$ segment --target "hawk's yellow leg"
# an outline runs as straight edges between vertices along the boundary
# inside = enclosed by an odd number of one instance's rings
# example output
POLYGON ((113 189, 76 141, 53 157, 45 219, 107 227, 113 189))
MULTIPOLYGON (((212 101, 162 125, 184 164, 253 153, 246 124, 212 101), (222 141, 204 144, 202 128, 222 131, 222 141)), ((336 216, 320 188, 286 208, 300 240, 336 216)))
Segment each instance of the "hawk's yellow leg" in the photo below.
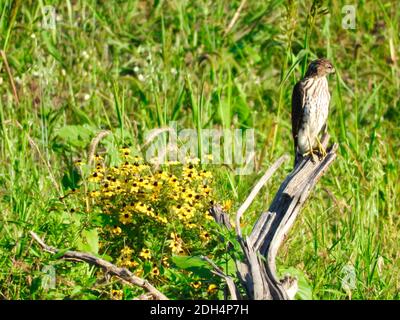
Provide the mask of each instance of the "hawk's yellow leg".
POLYGON ((324 159, 322 158, 326 157, 327 153, 325 149, 322 145, 319 138, 318 139, 318 135, 316 138, 317 144, 317 149, 321 157, 320 159, 324 159))
POLYGON ((310 155, 311 155, 311 158, 314 163, 316 162, 315 158, 316 156, 314 152, 313 148, 309 134, 308 133, 307 138, 309 146, 309 151, 304 154, 303 153, 303 157, 310 155))

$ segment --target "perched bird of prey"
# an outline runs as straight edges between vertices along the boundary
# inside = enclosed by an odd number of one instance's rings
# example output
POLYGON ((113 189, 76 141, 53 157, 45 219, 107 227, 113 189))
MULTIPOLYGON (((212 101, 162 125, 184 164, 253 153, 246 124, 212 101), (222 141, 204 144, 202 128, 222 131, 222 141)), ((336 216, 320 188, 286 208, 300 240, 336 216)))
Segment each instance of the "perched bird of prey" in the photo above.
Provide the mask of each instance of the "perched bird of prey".
POLYGON ((310 64, 304 78, 295 85, 292 95, 292 133, 294 141, 295 155, 295 166, 304 156, 311 155, 313 162, 317 150, 318 157, 326 157, 326 152, 321 144, 318 136, 321 130, 325 131, 329 109, 330 95, 328 87, 327 75, 336 71, 329 60, 322 58, 312 61, 310 64))

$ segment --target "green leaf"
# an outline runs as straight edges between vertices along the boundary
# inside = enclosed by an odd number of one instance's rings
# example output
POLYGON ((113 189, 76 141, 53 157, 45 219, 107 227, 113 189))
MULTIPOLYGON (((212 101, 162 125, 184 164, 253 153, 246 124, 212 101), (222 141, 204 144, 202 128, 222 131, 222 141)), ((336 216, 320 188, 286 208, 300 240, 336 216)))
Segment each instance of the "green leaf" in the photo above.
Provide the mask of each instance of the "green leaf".
POLYGON ((69 125, 61 128, 57 131, 56 135, 67 144, 74 147, 81 148, 85 148, 89 144, 92 137, 95 133, 98 130, 86 124, 83 125, 69 125))
POLYGON ((211 271, 211 266, 199 256, 173 256, 171 259, 175 266, 182 269, 190 271, 204 278, 209 278, 213 276, 212 272, 211 271))
POLYGON ((54 43, 49 32, 45 31, 44 31, 40 34, 42 35, 43 43, 44 43, 47 50, 55 59, 65 67, 60 53, 54 43))
POLYGON ((39 291, 40 291, 41 285, 41 277, 36 277, 32 280, 30 288, 29 287, 30 291, 30 292, 32 295, 39 291))
POLYGON ((62 257, 69 249, 67 247, 66 249, 62 249, 57 252, 53 257, 54 259, 58 259, 62 257))
POLYGON ((96 229, 92 229, 90 230, 84 230, 82 233, 82 237, 78 241, 78 249, 87 252, 98 254, 99 246, 98 244, 99 240, 98 233, 96 229))

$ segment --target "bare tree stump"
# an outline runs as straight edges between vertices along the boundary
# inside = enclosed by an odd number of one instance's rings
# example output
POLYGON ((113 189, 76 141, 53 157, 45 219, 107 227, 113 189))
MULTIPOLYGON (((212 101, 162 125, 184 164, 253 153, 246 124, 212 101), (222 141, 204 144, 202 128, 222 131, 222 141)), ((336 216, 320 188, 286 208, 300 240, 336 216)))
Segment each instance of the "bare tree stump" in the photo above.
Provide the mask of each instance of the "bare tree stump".
MULTIPOLYGON (((333 144, 327 151, 326 157, 319 161, 314 162, 308 157, 301 160, 282 183, 267 212, 262 213, 255 224, 251 233, 248 237, 243 237, 240 228, 240 216, 244 213, 240 208, 237 214, 236 234, 244 254, 244 261, 236 261, 238 277, 247 294, 247 299, 256 300, 285 300, 294 298, 297 288, 297 280, 289 277, 279 280, 276 274, 276 256, 281 245, 293 224, 306 200, 314 187, 336 157, 337 144, 333 144)), ((251 202, 254 198, 256 193, 261 189, 260 184, 265 184, 267 174, 273 168, 272 173, 282 162, 282 156, 267 172, 254 187, 249 201, 250 195, 245 203, 251 202)), ((226 222, 227 218, 220 208, 214 207, 211 211, 217 222, 230 228, 230 224, 226 222)), ((326 148, 329 138, 327 134, 322 138, 322 145, 326 148)), ((237 297, 237 287, 231 295, 232 299, 237 297)), ((233 286, 230 284, 229 289, 233 286)))

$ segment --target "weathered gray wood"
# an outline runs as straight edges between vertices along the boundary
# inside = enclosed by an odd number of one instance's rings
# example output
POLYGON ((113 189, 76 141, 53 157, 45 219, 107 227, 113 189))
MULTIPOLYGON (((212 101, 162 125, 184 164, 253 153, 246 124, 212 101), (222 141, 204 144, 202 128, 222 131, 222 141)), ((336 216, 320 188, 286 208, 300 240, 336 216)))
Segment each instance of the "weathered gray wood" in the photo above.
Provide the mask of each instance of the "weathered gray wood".
MULTIPOLYGON (((337 143, 327 150, 327 156, 320 160, 313 161, 310 157, 303 158, 282 183, 268 210, 260 215, 249 236, 244 239, 238 223, 244 210, 240 211, 236 218, 237 220, 236 233, 245 257, 244 261, 236 261, 237 274, 247 294, 247 299, 264 300, 285 300, 293 298, 297 289, 297 280, 287 276, 281 280, 277 279, 275 259, 279 249, 296 219, 302 207, 316 184, 328 168, 336 158, 337 143)), ((251 193, 245 207, 247 208, 257 192, 261 189, 260 184, 267 181, 266 175, 269 179, 270 174, 265 174, 260 182, 256 184, 257 191, 251 193)), ((321 142, 325 149, 328 144, 329 135, 325 134, 321 142)), ((278 165, 274 164, 267 172, 275 172, 282 162, 278 165)), ((219 212, 219 217, 226 218, 223 212, 219 212)), ((215 221, 220 222, 221 218, 215 221)))
MULTIPOLYGON (((92 255, 88 253, 75 251, 67 251, 62 254, 62 259, 69 259, 81 261, 94 265, 101 268, 106 271, 109 275, 113 275, 128 283, 138 286, 142 288, 148 292, 146 300, 151 295, 153 299, 158 300, 168 300, 168 298, 147 281, 141 278, 136 276, 126 268, 122 268, 118 267, 111 263, 107 261, 92 255)), ((31 237, 40 245, 43 250, 53 254, 56 254, 60 252, 60 250, 48 245, 34 232, 30 231, 31 237)))
POLYGON ((242 205, 241 205, 236 214, 236 232, 239 236, 243 235, 241 234, 240 221, 242 216, 251 204, 261 189, 268 181, 271 177, 276 171, 285 161, 289 159, 289 155, 283 155, 271 166, 259 180, 255 185, 250 193, 242 205))

